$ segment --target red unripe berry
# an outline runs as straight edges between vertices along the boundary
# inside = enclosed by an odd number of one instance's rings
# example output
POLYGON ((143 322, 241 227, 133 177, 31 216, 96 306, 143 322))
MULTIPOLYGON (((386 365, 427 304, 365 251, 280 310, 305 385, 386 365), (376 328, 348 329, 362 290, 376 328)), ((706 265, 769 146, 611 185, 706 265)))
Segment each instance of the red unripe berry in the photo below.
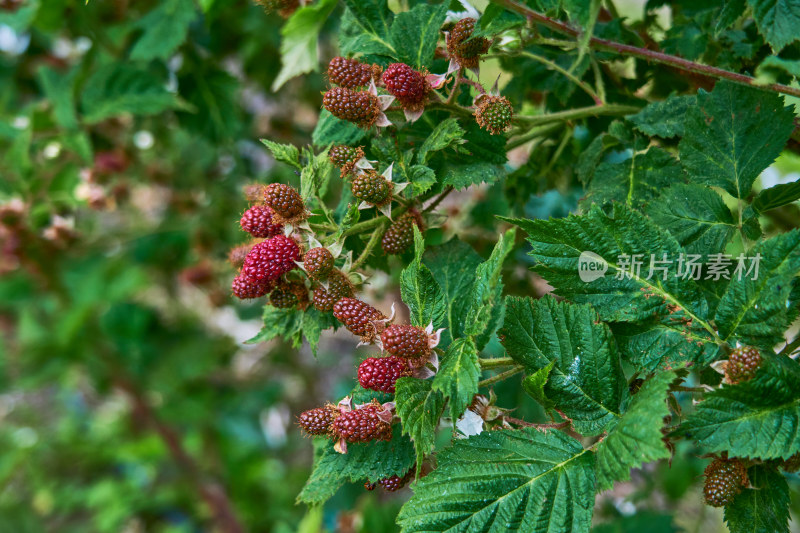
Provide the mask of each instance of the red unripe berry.
POLYGON ((749 483, 746 469, 743 463, 736 459, 716 459, 705 468, 704 496, 707 504, 714 507, 719 507, 727 505, 732 502, 735 496, 749 483))
POLYGON ((367 442, 375 440, 391 441, 392 433, 391 424, 384 421, 377 414, 384 410, 381 405, 370 404, 354 410, 342 413, 333 421, 333 432, 348 443, 367 442))
POLYGON ((399 217, 391 224, 382 237, 381 245, 384 252, 389 255, 401 254, 411 247, 414 237, 413 226, 416 225, 422 230, 422 220, 418 211, 413 208, 399 217))
POLYGON ((371 357, 366 359, 359 365, 358 372, 358 377, 359 383, 363 388, 393 394, 395 391, 395 382, 401 377, 407 377, 412 375, 412 370, 407 359, 393 356, 386 357, 371 357))
POLYGON ((299 193, 292 187, 285 184, 275 183, 267 186, 263 189, 264 199, 265 203, 282 219, 286 221, 302 218, 305 213, 305 205, 299 193))
POLYGON ((329 81, 333 84, 338 85, 342 87, 353 88, 370 85, 371 80, 379 80, 382 68, 377 65, 368 65, 356 60, 337 56, 332 59, 329 63, 327 72, 329 81))
POLYGON ((334 87, 327 91, 323 97, 323 105, 331 114, 340 119, 352 122, 364 129, 372 127, 378 119, 381 113, 378 97, 368 91, 356 91, 343 87, 334 87))
POLYGON ((255 237, 263 238, 267 238, 283 233, 283 226, 273 223, 274 212, 269 206, 263 205, 254 205, 245 211, 240 220, 240 225, 242 229, 255 237))
POLYGON ((309 435, 330 435, 332 430, 332 425, 338 413, 334 406, 328 405, 327 406, 315 408, 304 412, 299 415, 297 422, 300 427, 309 435))
POLYGON ((277 235, 265 241, 255 244, 246 257, 242 269, 242 274, 253 281, 275 281, 284 274, 296 268, 296 262, 300 257, 300 248, 296 241, 283 235, 277 235))
POLYGON ((293 308, 305 309, 308 304, 308 291, 303 283, 298 281, 280 281, 277 286, 270 294, 270 304, 275 307, 284 309, 293 308))
POLYGON ((362 301, 351 298, 342 298, 334 305, 333 310, 334 315, 352 334, 371 339, 377 334, 378 330, 376 323, 387 319, 380 311, 362 301))
POLYGON ((238 299, 252 299, 261 297, 269 293, 274 285, 269 281, 254 281, 241 274, 234 278, 231 286, 232 292, 238 299))
POLYGON ((423 74, 403 63, 395 63, 390 65, 382 75, 382 79, 388 92, 393 95, 404 109, 411 111, 416 111, 423 108, 429 92, 431 91, 431 87, 423 74))
POLYGON ((353 296, 353 287, 345 274, 338 270, 333 269, 328 277, 328 289, 321 285, 315 288, 313 294, 313 302, 316 309, 322 312, 329 312, 333 310, 336 303, 344 298, 353 296))
POLYGON ((759 352, 756 348, 750 347, 738 347, 732 351, 725 367, 725 376, 728 383, 733 384, 737 384, 752 379, 761 365, 762 360, 759 352))
POLYGON ((306 252, 303 257, 304 267, 309 277, 315 280, 322 280, 327 279, 334 267, 334 258, 332 254, 327 248, 321 247, 316 247, 306 252))
POLYGON ((430 352, 429 336, 425 329, 409 325, 390 325, 385 328, 381 335, 381 341, 384 349, 391 354, 399 357, 410 358, 420 357, 426 355, 430 352))
POLYGON ((411 469, 402 477, 395 475, 385 478, 379 480, 378 483, 382 488, 388 492, 394 492, 400 489, 407 484, 414 474, 414 469, 411 469))

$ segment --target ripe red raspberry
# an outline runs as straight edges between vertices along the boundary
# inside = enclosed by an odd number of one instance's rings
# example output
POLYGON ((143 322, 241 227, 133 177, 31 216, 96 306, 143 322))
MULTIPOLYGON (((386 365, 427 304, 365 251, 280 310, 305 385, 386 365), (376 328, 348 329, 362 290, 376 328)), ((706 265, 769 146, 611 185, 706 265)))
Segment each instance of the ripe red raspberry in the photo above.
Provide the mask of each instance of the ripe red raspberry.
POLYGON ((329 81, 333 84, 348 88, 355 88, 369 85, 371 80, 378 80, 382 71, 381 67, 375 64, 371 65, 365 64, 355 60, 337 56, 332 59, 329 63, 327 72, 329 81))
POLYGON ((742 488, 748 484, 748 479, 745 466, 742 462, 736 459, 725 460, 723 459, 716 459, 707 466, 704 472, 705 477, 704 490, 704 496, 707 504, 714 507, 720 507, 728 504, 732 502, 735 496, 741 492, 742 488))
POLYGON ((381 341, 384 349, 391 354, 397 356, 407 358, 414 358, 424 356, 430 353, 430 348, 429 335, 425 329, 409 325, 390 325, 385 328, 381 335, 381 341))
POLYGON ((263 189, 264 199, 265 203, 272 209, 277 216, 275 222, 290 221, 295 221, 302 218, 305 214, 305 205, 299 193, 292 187, 285 184, 275 183, 269 185, 263 189))
POLYGON ((732 351, 725 367, 725 376, 728 383, 733 384, 737 384, 752 379, 761 365, 762 360, 759 352, 756 348, 750 347, 738 347, 732 351))
POLYGON ((261 205, 254 205, 245 211, 240 220, 240 225, 242 229, 255 237, 263 238, 267 238, 283 233, 283 226, 273 223, 274 212, 269 206, 261 205))
POLYGON ((385 478, 379 480, 378 483, 383 489, 389 492, 394 492, 400 489, 408 483, 414 476, 414 470, 413 468, 402 477, 395 475, 385 478))
POLYGON ((328 90, 323 97, 323 105, 331 114, 340 119, 350 121, 362 128, 367 129, 373 126, 381 114, 378 97, 368 91, 356 91, 342 87, 335 87, 328 90))
POLYGON ((305 253, 303 259, 305 271, 311 279, 318 280, 326 280, 334 267, 334 258, 332 254, 327 248, 321 247, 317 247, 310 250, 305 253))
POLYGON ((416 225, 422 230, 422 219, 418 211, 413 208, 397 218, 389 227, 383 235, 381 243, 383 251, 388 255, 394 255, 401 254, 411 247, 413 243, 413 226, 416 225))
POLYGON ((493 135, 503 133, 510 128, 513 116, 513 108, 509 100, 505 97, 499 96, 484 95, 479 101, 476 109, 474 113, 476 120, 480 127, 488 131, 493 135))
POLYGON ((332 425, 338 414, 338 410, 333 405, 325 405, 327 406, 311 409, 300 414, 297 420, 298 425, 309 435, 330 435, 332 430, 332 425))
POLYGON ((351 147, 344 145, 336 145, 331 148, 329 154, 330 161, 336 166, 341 169, 341 177, 344 178, 353 171, 357 162, 366 155, 361 147, 351 147))
POLYGON ((329 274, 328 281, 328 289, 321 285, 315 288, 313 294, 313 302, 316 309, 322 312, 329 312, 333 310, 335 304, 343 298, 353 297, 353 287, 345 274, 338 270, 334 270, 329 274))
POLYGON ((411 111, 417 111, 423 108, 426 99, 431 88, 423 73, 417 71, 403 63, 395 63, 390 65, 382 75, 382 79, 388 92, 395 97, 400 105, 405 109, 411 111))
POLYGON ((357 198, 364 201, 373 206, 383 206, 390 202, 394 185, 384 177, 373 170, 369 169, 357 175, 352 179, 351 188, 353 195, 357 198))
POLYGON ((234 278, 231 286, 232 292, 238 299, 254 299, 266 295, 272 290, 273 284, 269 281, 254 281, 241 274, 234 278))
POLYGON ((369 404, 360 408, 342 413, 333 421, 333 432, 348 443, 367 442, 375 440, 392 440, 392 425, 379 418, 378 413, 384 409, 380 404, 369 404))
POLYGON ((284 281, 279 283, 275 289, 270 293, 270 304, 277 308, 294 308, 305 309, 308 304, 308 292, 303 282, 295 281, 288 282, 284 281))
POLYGON ((407 377, 412 375, 412 370, 407 360, 399 357, 391 356, 386 357, 371 357, 364 360, 360 365, 358 369, 358 379, 359 383, 363 388, 392 394, 395 392, 395 382, 401 377, 407 377))
POLYGON ((380 322, 387 319, 382 313, 373 307, 361 301, 351 298, 343 298, 334 305, 333 310, 334 315, 349 331, 355 335, 361 336, 364 342, 372 342, 378 333, 379 326, 375 322, 380 322))
POLYGON ((468 17, 456 23, 447 38, 447 47, 448 53, 462 68, 475 68, 479 66, 480 55, 485 54, 488 50, 491 44, 489 40, 483 37, 480 37, 469 40, 473 32, 476 20, 468 17))
POLYGON ((254 244, 242 244, 244 245, 237 246, 231 249, 228 256, 229 262, 235 267, 240 268, 243 264, 244 260, 254 244))
POLYGON ((253 281, 277 280, 280 276, 298 267, 295 262, 300 259, 300 248, 296 241, 283 235, 278 235, 265 241, 255 244, 246 257, 242 269, 242 274, 253 281))

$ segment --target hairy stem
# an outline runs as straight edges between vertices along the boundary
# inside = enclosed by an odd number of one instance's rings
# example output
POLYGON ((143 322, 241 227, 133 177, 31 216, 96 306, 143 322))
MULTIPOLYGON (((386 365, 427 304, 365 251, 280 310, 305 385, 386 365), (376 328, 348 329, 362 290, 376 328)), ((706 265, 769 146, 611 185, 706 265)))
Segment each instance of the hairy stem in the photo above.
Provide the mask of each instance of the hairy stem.
MULTIPOLYGON (((342 235, 344 237, 355 235, 373 230, 384 222, 385 217, 381 216, 378 216, 369 220, 355 224, 345 231, 342 235)), ((392 218, 395 219, 404 213, 408 210, 408 206, 400 206, 392 211, 392 218)))
POLYGON ((359 268, 370 256, 379 242, 386 229, 388 220, 386 219, 382 219, 382 223, 374 230, 370 238, 363 251, 352 265, 352 270, 359 268))
POLYGON ((596 105, 604 105, 604 99, 587 84, 573 74, 554 62, 544 57, 522 50, 518 54, 538 62, 546 66, 550 69, 557 71, 566 77, 593 99, 596 105))
MULTIPOLYGON (((800 89, 776 83, 766 84, 758 84, 753 77, 702 64, 664 53, 603 39, 592 37, 589 41, 589 46, 594 49, 609 51, 646 60, 651 62, 663 64, 682 70, 718 79, 725 79, 739 84, 757 87, 768 91, 800 97, 800 89)), ((546 16, 514 0, 490 0, 494 3, 526 17, 529 22, 540 24, 562 34, 577 38, 581 31, 565 23, 546 16)))
POLYGON ((533 116, 523 115, 514 117, 514 122, 530 125, 538 125, 553 122, 575 120, 583 118, 598 116, 621 116, 636 113, 642 109, 637 106, 617 104, 603 104, 598 105, 533 116))
POLYGON ((479 388, 493 384, 504 380, 524 370, 524 368, 522 365, 518 365, 506 371, 481 381, 478 384, 479 388))
POLYGON ((483 358, 479 359, 480 366, 483 370, 506 366, 513 366, 517 363, 510 357, 503 357, 501 358, 483 358))
POLYGON ((447 186, 422 212, 429 212, 436 208, 455 188, 452 186, 447 186))

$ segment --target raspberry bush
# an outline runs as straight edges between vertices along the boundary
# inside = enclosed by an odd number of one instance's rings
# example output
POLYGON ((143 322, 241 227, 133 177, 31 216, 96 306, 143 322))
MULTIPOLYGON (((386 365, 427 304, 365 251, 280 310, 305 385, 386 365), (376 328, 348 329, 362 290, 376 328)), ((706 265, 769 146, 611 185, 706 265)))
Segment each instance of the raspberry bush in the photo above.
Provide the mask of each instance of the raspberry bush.
POLYGON ((9 448, 0 461, 11 489, 0 495, 0 522, 9 530, 187 531, 542 532, 674 531, 791 532, 800 518, 800 209, 800 7, 790 0, 687 1, 547 0, 306 0, 239 3, 168 1, 136 3, 7 2, 0 7, 4 67, 0 75, 16 87, 0 104, 0 173, 0 441, 9 448))

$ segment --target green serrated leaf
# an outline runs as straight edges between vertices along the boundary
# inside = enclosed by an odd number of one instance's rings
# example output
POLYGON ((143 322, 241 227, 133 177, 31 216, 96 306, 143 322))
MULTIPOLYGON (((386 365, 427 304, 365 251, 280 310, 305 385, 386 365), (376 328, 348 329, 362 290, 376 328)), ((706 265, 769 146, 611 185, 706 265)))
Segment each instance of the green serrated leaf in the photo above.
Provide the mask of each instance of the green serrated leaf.
MULTIPOLYGON (((745 343, 769 348, 782 340, 783 334, 791 321, 791 310, 785 306, 791 290, 791 282, 800 270, 800 230, 796 229, 790 232, 760 242, 746 254, 747 258, 758 258, 758 271, 749 273, 745 270, 756 261, 745 260, 741 275, 732 273, 730 282, 718 305, 715 319, 720 335, 724 340, 735 338, 745 343)), ((739 264, 734 259, 734 265, 739 264)))
POLYGON ((293 145, 276 143, 276 142, 266 139, 261 139, 261 141, 270 151, 275 159, 293 166, 298 169, 302 169, 303 168, 299 161, 299 150, 293 145))
POLYGON ((549 379, 550 374, 555 365, 556 360, 552 360, 548 365, 525 377, 522 384, 525 391, 545 408, 550 409, 554 407, 554 403, 546 397, 545 386, 549 379))
POLYGON ((409 11, 398 14, 395 18, 390 31, 390 39, 400 59, 404 62, 418 69, 429 68, 431 67, 440 29, 445 20, 447 12, 447 3, 437 5, 419 4, 409 11))
POLYGON ((111 117, 127 113, 138 115, 149 115, 180 107, 176 96, 165 89, 163 82, 147 71, 139 69, 132 65, 123 63, 115 63, 98 69, 87 81, 81 97, 81 106, 87 123, 96 123, 111 117))
POLYGON ((394 475, 402 476, 413 467, 415 460, 414 450, 411 441, 399 431, 395 430, 391 441, 376 441, 368 443, 348 444, 347 454, 341 454, 335 451, 332 442, 328 439, 315 439, 315 460, 312 472, 304 487, 298 496, 298 502, 310 504, 321 503, 332 497, 345 482, 361 483, 367 480, 371 482, 394 475))
POLYGON ((694 363, 701 366, 708 365, 718 357, 719 347, 706 330, 668 319, 664 320, 657 319, 641 324, 620 323, 613 327, 614 334, 621 356, 632 364, 639 371, 648 373, 673 368, 684 363, 694 363))
POLYGON ((767 189, 762 190, 754 199, 752 206, 757 212, 762 213, 775 208, 790 204, 800 198, 800 180, 794 182, 776 185, 767 189))
POLYGON ((79 126, 78 120, 75 109, 74 92, 74 82, 78 70, 72 70, 66 74, 60 74, 51 68, 46 66, 41 66, 37 72, 37 77, 44 93, 53 109, 53 113, 56 123, 63 128, 67 130, 76 130, 79 126))
POLYGON ((655 136, 665 138, 670 138, 684 135, 684 122, 687 110, 696 104, 696 95, 672 95, 663 101, 651 103, 638 113, 627 117, 629 121, 633 123, 638 130, 650 136, 655 136))
POLYGON ((451 117, 439 123, 425 140, 417 152, 417 158, 420 163, 425 164, 429 159, 432 152, 443 150, 455 144, 459 144, 464 142, 463 138, 465 131, 459 124, 456 118, 451 117))
POLYGON ((570 419, 578 432, 588 435, 600 434, 619 414, 621 402, 626 398, 627 389, 619 359, 613 345, 611 333, 607 325, 599 321, 596 312, 589 306, 569 304, 547 296, 537 300, 528 298, 508 297, 504 324, 498 335, 508 354, 529 372, 534 374, 555 360, 555 365, 544 388, 545 395, 570 419))
POLYGON ((675 184, 668 188, 659 198, 648 205, 645 211, 656 224, 669 231, 685 249, 688 253, 699 254, 721 253, 735 232, 736 225, 730 210, 716 191, 698 184, 675 184))
POLYGON ((708 306, 698 286, 690 279, 682 279, 678 276, 679 258, 682 251, 676 240, 643 215, 621 204, 614 204, 611 217, 595 206, 584 215, 548 220, 509 220, 528 233, 532 249, 530 255, 538 261, 534 268, 555 288, 557 293, 575 302, 593 304, 603 320, 614 321, 638 321, 651 316, 670 314, 670 309, 689 317, 699 325, 705 324, 708 306), (584 283, 579 275, 579 265, 608 264, 608 270, 599 278, 584 283), (656 270, 650 271, 650 259, 662 260, 665 254, 671 264, 653 265, 664 267, 666 271, 656 270), (638 275, 631 267, 635 254, 643 263, 638 275), (585 252, 591 252, 600 258, 588 262, 585 252))
POLYGON ((290 79, 301 74, 318 70, 318 36, 324 24, 337 4, 337 0, 320 0, 320 1, 300 8, 295 11, 281 29, 281 60, 282 66, 270 89, 275 92, 290 79))
POLYGON ((158 58, 166 61, 186 39, 190 25, 198 15, 192 0, 165 0, 139 20, 136 25, 145 31, 135 43, 130 54, 130 59, 147 61, 158 58))
POLYGON ((312 141, 314 145, 320 147, 332 144, 338 144, 355 145, 365 137, 367 132, 350 122, 339 119, 335 117, 326 110, 322 110, 318 121, 312 134, 312 141))
POLYGON ((724 518, 731 533, 788 533, 790 516, 789 512, 790 500, 789 487, 785 478, 775 468, 764 465, 759 465, 749 468, 747 473, 750 485, 737 495, 731 504, 725 506, 724 518))
POLYGON ((418 471, 422 463, 425 455, 433 451, 435 443, 435 433, 444 405, 444 396, 440 391, 432 389, 432 381, 409 377, 397 379, 395 386, 396 390, 395 395, 396 413, 402 422, 403 433, 410 436, 414 444, 417 459, 418 471))
POLYGON ((432 383, 432 389, 441 392, 449 401, 452 421, 458 420, 477 392, 481 372, 478 355, 478 350, 473 340, 469 337, 463 337, 452 342, 442 358, 441 366, 432 383))
POLYGON ((746 0, 753 11, 753 17, 760 32, 772 47, 774 51, 778 52, 790 43, 800 38, 800 3, 796 0, 746 0))
POLYGON ((446 309, 445 297, 429 268, 422 263, 421 258, 424 251, 424 241, 418 227, 414 224, 415 257, 409 266, 402 271, 400 280, 402 301, 409 307, 411 315, 411 323, 416 326, 425 327, 432 323, 436 329, 443 323, 446 309))
POLYGON ((468 308, 465 321, 464 334, 474 336, 478 351, 482 349, 488 342, 502 321, 503 309, 502 293, 503 287, 501 276, 503 263, 513 248, 516 234, 516 230, 512 229, 505 232, 497 242, 489 259, 477 267, 475 279, 470 296, 471 302, 468 308))
POLYGON ((438 468, 416 483, 414 497, 403 506, 397 519, 403 533, 446 531, 453 533, 525 531, 531 533, 566 531, 575 533, 588 532, 591 525, 595 490, 592 454, 584 449, 578 441, 558 431, 543 432, 530 428, 520 430, 486 432, 468 439, 456 441, 452 447, 440 452, 438 468))
POLYGON ((477 266, 482 262, 480 257, 467 243, 454 239, 441 246, 429 248, 424 255, 424 263, 430 269, 444 296, 446 307, 443 327, 445 328, 441 335, 440 347, 446 348, 452 339, 462 337, 466 314, 471 302, 463 294, 468 294, 475 281, 475 273, 477 266))
POLYGON ((749 194, 754 180, 780 154, 793 129, 794 114, 791 107, 784 107, 782 98, 776 94, 724 81, 717 83, 712 93, 701 91, 697 94, 697 105, 690 108, 686 113, 685 134, 680 143, 681 162, 689 174, 691 181, 721 187, 736 198, 746 198, 749 194))
POLYGON ((734 23, 745 11, 745 0, 729 0, 724 3, 718 18, 715 28, 715 35, 717 36, 734 23))
POLYGON ((640 207, 660 194, 668 186, 685 180, 678 161, 663 149, 653 147, 643 154, 633 153, 632 159, 617 163, 603 162, 596 168, 585 198, 581 202, 581 206, 588 207, 596 203, 622 202, 633 207, 640 207))
POLYGON ((305 156, 309 162, 305 167, 302 167, 300 178, 300 193, 304 201, 307 201, 314 196, 323 194, 327 186, 332 171, 334 167, 328 156, 328 148, 322 152, 315 155, 309 151, 305 156))
POLYGON ((599 490, 609 490, 615 481, 622 481, 630 479, 630 469, 639 467, 645 463, 669 457, 670 453, 662 439, 663 418, 670 413, 666 401, 667 389, 676 376, 675 372, 663 372, 646 381, 638 393, 633 396, 629 406, 623 416, 610 427, 606 438, 601 441, 597 448, 596 455, 597 464, 596 469, 599 490))
POLYGON ((321 331, 335 327, 336 323, 329 313, 322 313, 315 309, 310 309, 304 312, 297 309, 281 309, 266 305, 262 317, 264 325, 257 335, 244 342, 248 344, 256 344, 269 341, 275 338, 282 338, 286 341, 291 343, 294 348, 302 347, 303 336, 308 342, 313 353, 316 357, 321 331))
POLYGON ((411 187, 406 195, 409 198, 414 198, 426 192, 437 183, 436 177, 434 171, 429 167, 422 165, 414 165, 407 169, 407 172, 405 176, 407 181, 411 184, 411 187))
POLYGON ((486 162, 480 162, 471 164, 461 165, 449 166, 445 172, 442 181, 444 185, 450 185, 457 189, 463 189, 475 184, 484 183, 491 184, 498 180, 503 174, 503 170, 496 165, 486 162))

